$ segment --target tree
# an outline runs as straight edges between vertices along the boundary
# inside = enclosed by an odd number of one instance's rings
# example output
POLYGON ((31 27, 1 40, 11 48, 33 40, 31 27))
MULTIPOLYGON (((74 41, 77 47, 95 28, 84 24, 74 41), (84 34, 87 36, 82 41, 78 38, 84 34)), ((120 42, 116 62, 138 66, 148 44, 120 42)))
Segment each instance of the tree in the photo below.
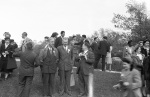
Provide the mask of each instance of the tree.
POLYGON ((115 27, 120 28, 124 30, 129 30, 131 31, 132 39, 136 41, 143 39, 148 38, 150 37, 150 19, 148 19, 147 11, 146 8, 145 3, 139 3, 132 1, 126 4, 127 9, 127 13, 130 15, 128 16, 118 14, 114 14, 114 16, 112 20, 113 24, 114 22, 115 27))

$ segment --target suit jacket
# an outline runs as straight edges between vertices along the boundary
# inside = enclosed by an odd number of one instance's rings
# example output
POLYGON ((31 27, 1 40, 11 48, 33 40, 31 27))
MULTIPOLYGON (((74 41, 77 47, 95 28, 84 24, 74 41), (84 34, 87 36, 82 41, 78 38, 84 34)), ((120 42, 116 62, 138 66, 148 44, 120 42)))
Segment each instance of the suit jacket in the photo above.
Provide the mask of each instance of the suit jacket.
POLYGON ((16 52, 15 51, 14 56, 16 55, 19 56, 21 61, 20 64, 19 71, 19 75, 26 76, 33 76, 34 74, 34 68, 36 63, 38 59, 37 60, 37 55, 31 50, 27 50, 23 52, 21 51, 16 52))
POLYGON ((141 53, 144 54, 145 58, 146 57, 150 54, 150 50, 149 49, 149 54, 146 49, 142 47, 141 49, 141 53))
POLYGON ((48 43, 47 42, 43 42, 41 45, 41 47, 43 50, 48 43))
POLYGON ((58 52, 56 48, 53 48, 52 52, 51 52, 49 57, 48 55, 48 51, 51 51, 47 49, 49 48, 48 47, 46 48, 45 48, 40 51, 39 58, 38 58, 40 62, 40 63, 42 66, 42 73, 55 73, 57 69, 58 54, 58 52), (47 60, 48 57, 49 60, 47 60))
POLYGON ((99 54, 98 43, 94 42, 91 44, 91 48, 94 53, 95 54, 99 54))
POLYGON ((107 51, 108 53, 110 49, 110 45, 107 41, 104 40, 102 41, 99 42, 98 50, 99 48, 99 53, 102 55, 106 55, 107 53, 107 51))
POLYGON ((126 86, 128 87, 124 90, 123 91, 123 96, 121 97, 142 97, 141 90, 142 85, 142 81, 140 72, 136 69, 134 69, 130 72, 123 71, 123 72, 121 73, 125 75, 120 78, 124 81, 122 82, 129 82, 129 86, 126 86))
POLYGON ((144 79, 146 80, 150 80, 150 56, 146 57, 145 57, 143 61, 143 65, 144 73, 144 79))
POLYGON ((57 38, 56 37, 55 44, 55 48, 56 48, 62 45, 62 37, 61 36, 57 38))
POLYGON ((5 48, 5 44, 2 44, 1 47, 0 51, 1 59, 4 60, 8 60, 8 56, 10 58, 12 58, 13 50, 13 48, 10 44, 6 47, 8 48, 5 48), (4 53, 6 51, 8 51, 9 54, 5 56, 7 57, 5 57, 1 54, 4 53))
POLYGON ((88 74, 93 73, 94 70, 93 65, 95 60, 94 53, 92 51, 88 51, 87 54, 87 61, 86 59, 82 57, 77 57, 80 58, 79 62, 79 66, 77 68, 77 73, 78 75, 81 70, 82 70, 85 76, 86 75, 90 75, 88 74))
POLYGON ((58 51, 59 65, 59 69, 62 70, 72 70, 73 60, 73 48, 70 46, 68 46, 68 50, 66 51, 63 45, 61 47, 60 45, 57 49, 58 51))

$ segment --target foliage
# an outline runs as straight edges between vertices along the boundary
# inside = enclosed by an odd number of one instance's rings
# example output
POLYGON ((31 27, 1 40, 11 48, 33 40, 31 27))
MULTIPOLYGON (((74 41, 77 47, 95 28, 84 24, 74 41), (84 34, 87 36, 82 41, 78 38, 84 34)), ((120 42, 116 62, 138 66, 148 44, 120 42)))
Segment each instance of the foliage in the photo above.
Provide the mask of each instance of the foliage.
POLYGON ((120 28, 124 30, 130 30, 131 32, 132 38, 134 41, 138 41, 143 39, 148 38, 150 37, 150 18, 149 20, 146 8, 145 3, 138 3, 134 1, 132 1, 126 4, 127 12, 129 15, 130 16, 118 14, 114 14, 114 16, 112 20, 112 21, 114 24, 116 28, 120 28))

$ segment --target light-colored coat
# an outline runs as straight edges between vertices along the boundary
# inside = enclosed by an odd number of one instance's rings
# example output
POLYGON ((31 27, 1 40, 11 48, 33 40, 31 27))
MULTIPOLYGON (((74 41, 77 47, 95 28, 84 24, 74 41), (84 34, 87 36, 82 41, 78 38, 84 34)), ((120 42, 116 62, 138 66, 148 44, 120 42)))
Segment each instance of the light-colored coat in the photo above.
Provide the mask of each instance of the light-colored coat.
POLYGON ((129 87, 128 85, 124 91, 123 89, 122 96, 123 97, 142 97, 141 89, 142 85, 141 73, 136 69, 131 70, 133 71, 127 71, 127 72, 123 70, 122 73, 123 76, 121 76, 122 81, 124 82, 128 82, 129 83, 129 87))

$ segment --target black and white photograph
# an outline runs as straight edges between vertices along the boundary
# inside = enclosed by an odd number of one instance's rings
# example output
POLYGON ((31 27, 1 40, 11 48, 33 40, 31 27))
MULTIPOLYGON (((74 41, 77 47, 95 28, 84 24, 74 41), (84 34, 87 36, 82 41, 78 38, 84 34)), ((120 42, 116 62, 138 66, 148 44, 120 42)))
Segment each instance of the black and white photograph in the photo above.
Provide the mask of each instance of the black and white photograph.
POLYGON ((0 97, 150 97, 150 0, 0 0, 0 97))

